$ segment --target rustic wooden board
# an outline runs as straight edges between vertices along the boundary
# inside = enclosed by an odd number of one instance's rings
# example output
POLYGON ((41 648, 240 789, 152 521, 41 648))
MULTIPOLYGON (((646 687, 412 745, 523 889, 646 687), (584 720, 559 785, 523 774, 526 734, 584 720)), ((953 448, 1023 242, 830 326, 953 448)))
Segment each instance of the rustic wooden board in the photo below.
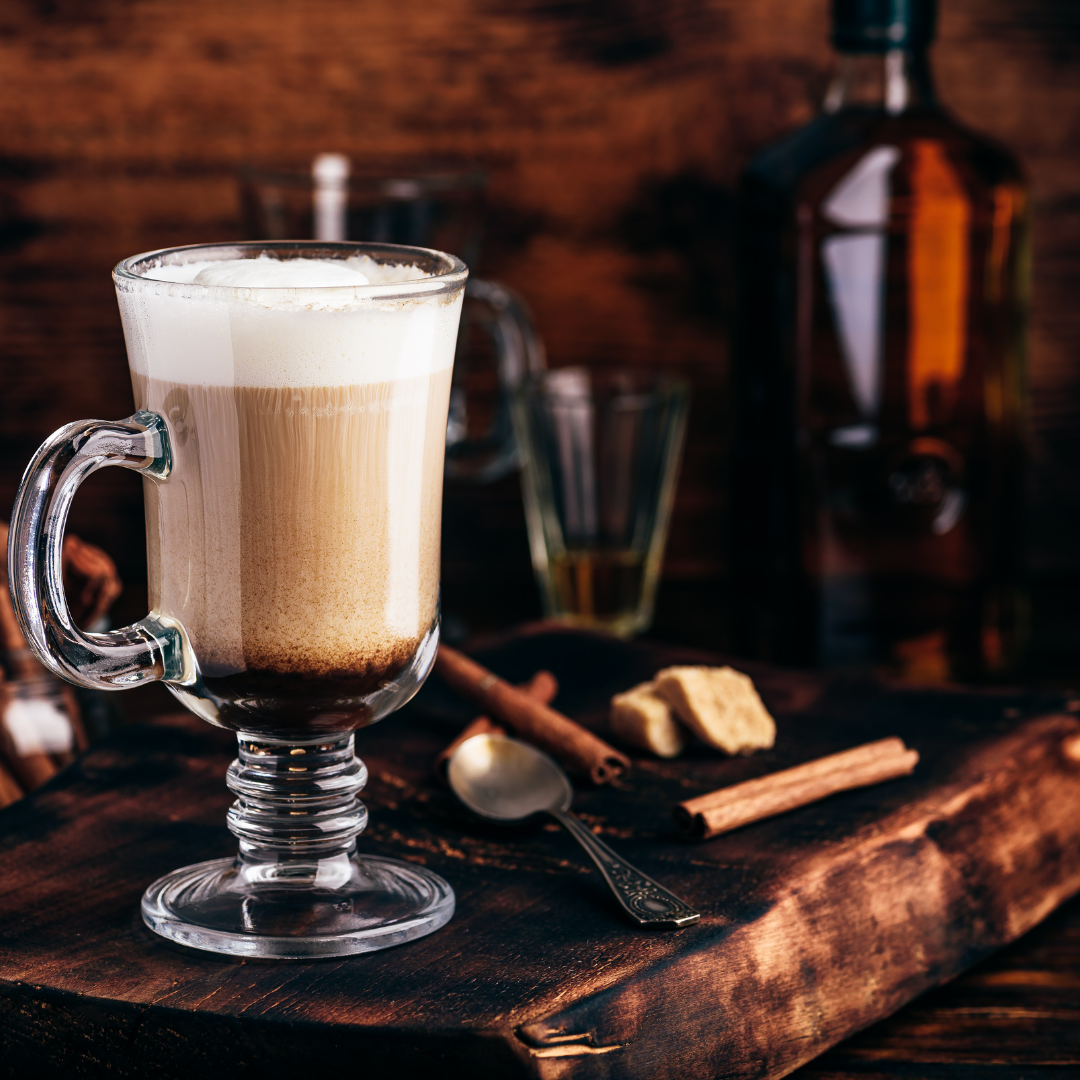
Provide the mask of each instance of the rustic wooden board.
MULTIPOLYGON (((790 1075, 796 1080, 1013 1080, 1063 1080, 1080 1074, 1080 1003, 1076 991, 1080 981, 1080 902, 1074 899, 1028 934, 942 988, 924 995, 886 1020, 849 1039, 790 1075)), ((0 1075, 24 1075, 17 1060, 9 1073, 0 1062, 0 1075)), ((87 1075, 88 1069, 76 1062, 65 1075, 87 1075)), ((220 1067, 228 1067, 234 1059, 223 1054, 217 1059, 220 1067)), ((48 1029, 42 1043, 52 1043, 56 1034, 48 1029)))
POLYGON ((1074 899, 1019 941, 946 986, 926 994, 890 1018, 857 1035, 795 1072, 791 1080, 1070 1080, 1080 1074, 1080 909, 1080 902, 1074 899))
MULTIPOLYGON (((436 1071, 442 1076, 603 1077, 776 1077, 787 1072, 1024 933, 1080 887, 1080 724, 1056 695, 896 691, 874 683, 763 670, 753 672, 780 725, 774 752, 727 761, 702 748, 676 763, 638 760, 632 777, 617 787, 580 792, 574 806, 612 845, 705 912, 700 924, 672 934, 630 929, 570 838, 554 827, 498 828, 473 819, 427 775, 431 759, 471 711, 433 682, 407 711, 357 736, 372 774, 366 797, 373 817, 361 847, 430 865, 454 884, 458 913, 447 929, 407 946, 367 956, 311 962, 234 961, 165 944, 143 929, 137 910, 140 892, 155 876, 184 863, 230 853, 223 772, 233 748, 225 734, 184 716, 129 730, 97 748, 36 795, 0 814, 0 1045, 8 1070, 63 1066, 67 1076, 185 1076, 223 1065, 278 1075, 307 1066, 436 1071), (682 842, 669 824, 668 809, 678 798, 886 734, 899 735, 923 755, 914 777, 854 793, 700 844, 682 842)), ((496 670, 515 681, 546 665, 562 680, 558 706, 593 726, 601 723, 607 696, 675 660, 695 660, 700 654, 564 632, 539 632, 500 643, 479 654, 496 670)))

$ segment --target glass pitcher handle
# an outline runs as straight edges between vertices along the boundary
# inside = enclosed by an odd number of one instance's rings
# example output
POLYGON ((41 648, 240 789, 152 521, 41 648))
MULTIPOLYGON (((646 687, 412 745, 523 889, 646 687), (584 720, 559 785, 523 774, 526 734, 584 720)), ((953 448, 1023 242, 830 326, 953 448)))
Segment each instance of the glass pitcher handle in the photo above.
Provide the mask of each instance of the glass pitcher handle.
POLYGON ((140 411, 123 421, 83 420, 60 429, 42 444, 25 472, 14 504, 8 542, 9 583, 15 612, 30 648, 47 668, 65 680, 91 689, 118 690, 157 680, 185 683, 194 671, 184 635, 175 622, 152 614, 131 626, 105 633, 83 633, 73 623, 63 587, 61 555, 68 513, 77 488, 94 471, 112 465, 133 469, 158 482, 168 477, 171 467, 171 450, 164 420, 155 413, 140 411))
POLYGON ((497 405, 488 431, 477 439, 468 437, 468 401, 464 384, 465 364, 460 352, 455 365, 455 378, 451 393, 447 438, 446 476, 453 479, 487 483, 511 473, 519 464, 511 417, 511 403, 514 391, 525 376, 543 370, 546 364, 543 344, 536 331, 531 312, 522 297, 510 288, 493 281, 470 278, 466 287, 466 299, 483 303, 490 310, 490 318, 483 324, 491 340, 495 355, 499 386, 497 405))

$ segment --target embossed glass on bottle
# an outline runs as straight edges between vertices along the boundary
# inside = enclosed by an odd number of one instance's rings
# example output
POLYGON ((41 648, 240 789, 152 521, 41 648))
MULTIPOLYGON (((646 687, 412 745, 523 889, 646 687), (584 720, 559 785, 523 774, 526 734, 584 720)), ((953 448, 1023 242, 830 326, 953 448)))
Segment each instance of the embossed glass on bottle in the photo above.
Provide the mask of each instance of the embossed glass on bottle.
POLYGON ((735 373, 738 422, 732 487, 733 635, 741 651, 785 662, 881 668, 910 681, 932 682, 999 675, 1015 665, 1025 636, 1022 567, 1024 368, 1022 346, 1027 287, 1027 192, 1020 168, 1010 153, 961 126, 935 102, 925 51, 932 32, 933 4, 836 0, 836 43, 843 53, 821 117, 757 157, 744 174, 740 203, 741 302, 735 373))

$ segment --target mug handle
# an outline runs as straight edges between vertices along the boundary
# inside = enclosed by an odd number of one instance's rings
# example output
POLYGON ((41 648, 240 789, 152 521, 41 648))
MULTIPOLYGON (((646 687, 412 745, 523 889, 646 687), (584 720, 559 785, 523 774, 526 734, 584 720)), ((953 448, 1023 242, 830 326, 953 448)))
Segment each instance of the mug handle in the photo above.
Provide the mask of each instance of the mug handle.
POLYGON ((61 559, 66 521, 75 492, 86 477, 105 466, 116 465, 140 472, 157 482, 168 478, 173 459, 165 422, 157 413, 140 411, 119 422, 90 420, 67 424, 43 443, 26 469, 14 504, 8 540, 9 583, 15 613, 28 644, 42 664, 58 676, 80 686, 105 690, 120 690, 158 680, 181 683, 193 681, 194 667, 184 635, 176 621, 152 613, 133 625, 106 633, 84 633, 75 627, 63 588, 61 559))
POLYGON ((546 364, 543 344, 536 331, 531 313, 523 298, 512 289, 493 281, 470 278, 466 286, 466 298, 483 303, 491 313, 483 324, 489 335, 495 352, 499 385, 498 403, 489 430, 478 438, 468 438, 468 401, 464 384, 465 366, 455 362, 454 384, 451 391, 447 436, 446 476, 452 479, 486 483, 499 479, 515 470, 519 461, 511 418, 511 404, 514 392, 526 375, 544 370, 546 364))

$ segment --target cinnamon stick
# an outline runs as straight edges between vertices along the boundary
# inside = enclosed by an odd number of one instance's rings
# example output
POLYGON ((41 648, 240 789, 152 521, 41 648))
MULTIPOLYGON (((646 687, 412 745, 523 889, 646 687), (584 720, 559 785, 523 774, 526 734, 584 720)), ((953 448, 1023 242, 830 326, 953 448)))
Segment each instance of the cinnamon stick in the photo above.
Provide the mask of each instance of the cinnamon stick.
POLYGON ((525 740, 550 753, 572 771, 586 775, 596 784, 603 784, 629 770, 629 758, 577 723, 501 679, 465 655, 445 645, 440 646, 434 669, 454 691, 476 702, 494 718, 504 723, 525 740))
POLYGON ((907 749, 900 738, 890 737, 712 792, 678 804, 673 811, 676 824, 682 831, 699 839, 706 839, 757 821, 813 803, 841 791, 871 785, 910 774, 919 760, 918 751, 907 749))
POLYGON ((64 585, 73 619, 76 624, 84 628, 90 626, 103 616, 122 591, 122 585, 114 562, 104 551, 72 534, 68 534, 64 540, 62 552, 62 569, 64 585))
POLYGON ((60 684, 60 693, 73 730, 73 737, 72 760, 74 760, 74 755, 85 752, 89 747, 89 739, 82 719, 78 701, 72 685, 65 682, 60 684))
POLYGON ((10 771, 0 762, 0 809, 22 798, 24 792, 10 771))
POLYGON ((8 526, 0 522, 0 541, 3 545, 2 576, 0 583, 0 650, 7 676, 14 680, 41 678, 44 670, 28 647, 16 617, 10 595, 6 563, 6 549, 8 526))
POLYGON ((0 683, 0 759, 14 776, 23 790, 29 792, 45 783, 60 770, 51 756, 40 746, 20 746, 8 726, 6 719, 7 711, 15 700, 15 694, 10 683, 0 683))
MULTIPOLYGON (((478 734, 506 735, 505 728, 495 723, 485 716, 479 716, 469 723, 461 732, 436 758, 433 767, 437 778, 445 781, 449 760, 461 744, 478 734)), ((544 670, 536 672, 529 682, 519 687, 522 691, 544 704, 550 704, 557 694, 558 684, 553 674, 544 670)))

